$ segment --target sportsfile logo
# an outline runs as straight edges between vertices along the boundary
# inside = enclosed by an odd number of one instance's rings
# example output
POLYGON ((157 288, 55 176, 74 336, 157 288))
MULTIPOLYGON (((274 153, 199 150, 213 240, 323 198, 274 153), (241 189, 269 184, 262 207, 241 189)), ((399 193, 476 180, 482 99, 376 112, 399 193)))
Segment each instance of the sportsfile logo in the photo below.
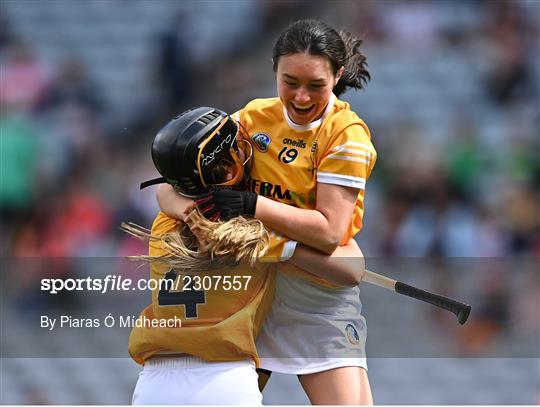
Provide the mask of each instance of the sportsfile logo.
MULTIPOLYGON (((221 153, 223 149, 232 144, 232 138, 235 136, 232 134, 228 134, 228 136, 223 139, 214 149, 213 151, 206 155, 204 153, 202 154, 201 163, 202 166, 206 166, 213 162, 217 155, 221 153)), ((219 131, 216 135, 216 137, 220 135, 219 131)))
POLYGON ((231 290, 236 291, 248 289, 248 285, 251 279, 250 275, 243 276, 237 275, 233 276, 227 275, 216 275, 192 276, 188 275, 178 276, 174 269, 165 275, 165 278, 155 279, 154 278, 148 279, 143 278, 135 280, 118 275, 108 275, 103 278, 95 278, 91 277, 81 278, 69 278, 65 279, 55 278, 45 278, 41 280, 41 291, 47 292, 52 295, 65 291, 95 291, 101 294, 114 291, 133 291, 138 290, 142 291, 147 290, 171 291, 176 292, 181 291, 220 290, 227 291, 231 290))

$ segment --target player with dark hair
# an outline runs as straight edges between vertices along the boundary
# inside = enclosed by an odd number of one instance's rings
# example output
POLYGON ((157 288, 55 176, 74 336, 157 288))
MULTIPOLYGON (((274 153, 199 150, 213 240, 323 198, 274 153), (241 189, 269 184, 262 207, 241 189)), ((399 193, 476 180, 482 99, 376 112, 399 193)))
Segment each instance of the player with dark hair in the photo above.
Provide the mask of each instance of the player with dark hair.
MULTIPOLYGON (((183 225, 183 221, 171 218, 160 212, 154 222, 151 232, 128 226, 128 231, 149 240, 149 256, 142 256, 151 263, 151 278, 173 283, 152 291, 152 304, 141 313, 141 321, 157 321, 157 326, 151 324, 135 327, 130 336, 129 352, 134 359, 145 366, 139 377, 133 398, 133 404, 261 404, 255 369, 259 362, 254 342, 273 298, 275 275, 275 262, 288 260, 297 266, 304 267, 306 260, 311 271, 329 279, 340 273, 337 283, 343 284, 344 275, 355 285, 360 281, 363 268, 346 262, 333 262, 331 258, 357 255, 360 251, 354 242, 336 250, 332 257, 323 255, 287 239, 274 235, 268 238, 267 262, 253 266, 240 262, 236 267, 216 269, 208 259, 231 256, 225 249, 216 253, 216 247, 212 245, 201 251, 197 247, 197 241, 183 225), (188 248, 192 253, 184 257, 184 250, 174 251, 179 247, 188 248), (201 271, 201 263, 211 268, 206 272, 201 271), (177 321, 172 326, 166 325, 166 321, 177 321), (193 259, 204 261, 193 266, 193 259)), ((175 188, 175 196, 185 207, 193 202, 186 197, 199 195, 208 187, 239 187, 246 178, 245 166, 251 154, 249 146, 240 136, 239 125, 221 110, 203 107, 186 111, 168 123, 157 135, 152 146, 152 155, 155 165, 163 177, 142 184, 146 186, 158 182, 166 182, 175 188)), ((215 222, 209 229, 223 228, 232 222, 233 228, 243 227, 239 240, 248 236, 253 228, 261 235, 260 220, 237 218, 224 222, 215 222)), ((256 243, 251 255, 260 255, 262 251, 256 243)))
MULTIPOLYGON (((336 98, 348 89, 361 89, 370 77, 366 67, 366 58, 359 50, 361 41, 322 22, 314 20, 300 20, 286 27, 277 40, 273 52, 273 69, 276 74, 278 98, 253 100, 233 116, 245 130, 255 148, 248 191, 224 190, 211 191, 198 199, 198 207, 204 215, 211 218, 218 216, 251 215, 282 235, 325 253, 332 253, 338 246, 349 242, 362 226, 365 186, 375 164, 376 156, 368 127, 350 108, 349 104, 336 98)), ((261 358, 261 366, 268 371, 297 374, 311 402, 315 404, 372 404, 365 354, 366 326, 361 310, 358 287, 335 290, 326 281, 286 265, 278 276, 275 300, 257 343, 261 358)), ((174 208, 161 193, 160 205, 174 215, 174 208)))

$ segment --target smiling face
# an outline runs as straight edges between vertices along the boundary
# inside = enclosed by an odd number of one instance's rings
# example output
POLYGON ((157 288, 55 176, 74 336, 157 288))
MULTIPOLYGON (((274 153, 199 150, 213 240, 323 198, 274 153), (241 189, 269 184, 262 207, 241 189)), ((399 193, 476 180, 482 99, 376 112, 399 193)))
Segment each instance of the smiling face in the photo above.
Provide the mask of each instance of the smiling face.
POLYGON ((280 56, 276 74, 278 93, 281 101, 286 108, 291 120, 297 124, 304 125, 319 119, 322 115, 330 99, 333 88, 341 76, 342 69, 334 76, 330 62, 326 57, 302 53, 280 56))

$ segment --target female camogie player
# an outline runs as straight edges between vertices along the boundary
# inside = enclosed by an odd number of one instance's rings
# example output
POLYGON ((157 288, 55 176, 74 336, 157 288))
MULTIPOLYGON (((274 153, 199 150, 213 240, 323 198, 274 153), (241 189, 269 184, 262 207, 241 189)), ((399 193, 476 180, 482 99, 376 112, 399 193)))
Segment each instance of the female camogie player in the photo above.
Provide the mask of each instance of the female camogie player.
MULTIPOLYGON (((376 156, 367 125, 350 109, 350 105, 336 98, 348 88, 361 89, 370 77, 366 67, 366 57, 358 50, 361 41, 322 22, 314 20, 302 20, 291 24, 279 36, 273 48, 273 69, 276 74, 278 98, 255 99, 233 116, 246 131, 255 148, 248 191, 219 190, 203 195, 196 204, 206 217, 249 214, 260 220, 268 227, 291 239, 330 254, 340 245, 350 241, 362 226, 365 184, 375 164, 376 156)), ((275 300, 257 343, 262 368, 271 371, 297 374, 311 402, 315 404, 372 404, 372 397, 368 379, 365 355, 366 323, 362 316, 358 287, 335 290, 304 272, 288 267, 286 273, 278 273, 275 300)))
MULTIPOLYGON (((183 223, 160 212, 154 222, 150 234, 130 227, 130 232, 150 240, 149 255, 146 259, 151 261, 151 279, 173 283, 152 291, 152 304, 141 313, 142 325, 134 328, 130 336, 129 352, 136 361, 145 365, 139 377, 133 396, 133 404, 261 404, 261 395, 258 388, 255 367, 259 360, 254 341, 272 301, 275 274, 272 263, 259 264, 255 269, 247 265, 205 273, 183 274, 177 267, 182 267, 183 258, 175 258, 174 245, 190 244, 177 230, 183 223)), ((197 108, 186 112, 174 119, 157 134, 152 147, 153 160, 164 180, 183 196, 199 195, 204 188, 213 185, 238 185, 245 179, 243 166, 249 157, 238 144, 238 125, 222 111, 210 108, 197 108)), ((331 281, 339 269, 342 276, 334 281, 342 285, 347 275, 351 284, 359 283, 363 268, 344 262, 332 263, 332 257, 318 255, 314 250, 298 245, 290 261, 300 267, 306 267, 331 281)), ((269 257, 284 261, 291 256, 294 242, 275 236, 270 240, 269 257)), ((358 255, 358 247, 353 243, 334 252, 333 257, 358 255)), ((185 206, 193 202, 175 193, 185 206)))

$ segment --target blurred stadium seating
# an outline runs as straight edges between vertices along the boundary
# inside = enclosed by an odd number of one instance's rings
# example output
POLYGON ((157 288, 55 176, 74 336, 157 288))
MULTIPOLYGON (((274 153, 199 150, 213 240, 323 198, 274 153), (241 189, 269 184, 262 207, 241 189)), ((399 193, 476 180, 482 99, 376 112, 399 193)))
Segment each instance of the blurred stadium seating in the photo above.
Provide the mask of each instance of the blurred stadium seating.
MULTIPOLYGON (((377 404, 535 404, 540 402, 540 274, 537 267, 512 267, 514 260, 536 265, 540 256, 540 76, 540 3, 536 1, 495 1, 491 2, 445 1, 244 1, 2 0, 0 38, 2 133, 0 215, 1 248, 3 257, 113 257, 139 253, 145 248, 118 232, 118 225, 124 219, 148 226, 157 210, 152 191, 138 192, 138 183, 155 175, 148 150, 155 131, 174 114, 194 105, 214 105, 233 112, 252 98, 273 96, 276 90, 270 64, 271 45, 278 31, 290 20, 313 16, 362 36, 372 78, 365 91, 345 94, 345 98, 369 125, 379 157, 375 170, 368 184, 365 225, 358 239, 370 265, 381 258, 464 258, 495 259, 502 267, 478 267, 474 273, 452 272, 431 275, 392 268, 377 271, 473 302, 472 327, 461 331, 425 307, 368 286, 362 292, 369 326, 368 349, 376 344, 387 350, 412 330, 417 348, 389 355, 375 348, 369 372, 377 404), (462 344, 464 354, 453 345, 462 344)), ((139 367, 121 354, 116 358, 1 358, 1 404, 128 404, 139 367)), ((67 350, 100 346, 85 336, 64 336, 60 343, 39 343, 23 327, 2 338, 2 351, 19 355, 36 346, 67 350)), ((269 385, 264 400, 271 404, 303 404, 307 402, 294 377, 278 376, 269 385)), ((2 323, 20 318, 17 300, 2 308, 2 323)), ((125 333, 102 340, 126 342, 125 333)))

